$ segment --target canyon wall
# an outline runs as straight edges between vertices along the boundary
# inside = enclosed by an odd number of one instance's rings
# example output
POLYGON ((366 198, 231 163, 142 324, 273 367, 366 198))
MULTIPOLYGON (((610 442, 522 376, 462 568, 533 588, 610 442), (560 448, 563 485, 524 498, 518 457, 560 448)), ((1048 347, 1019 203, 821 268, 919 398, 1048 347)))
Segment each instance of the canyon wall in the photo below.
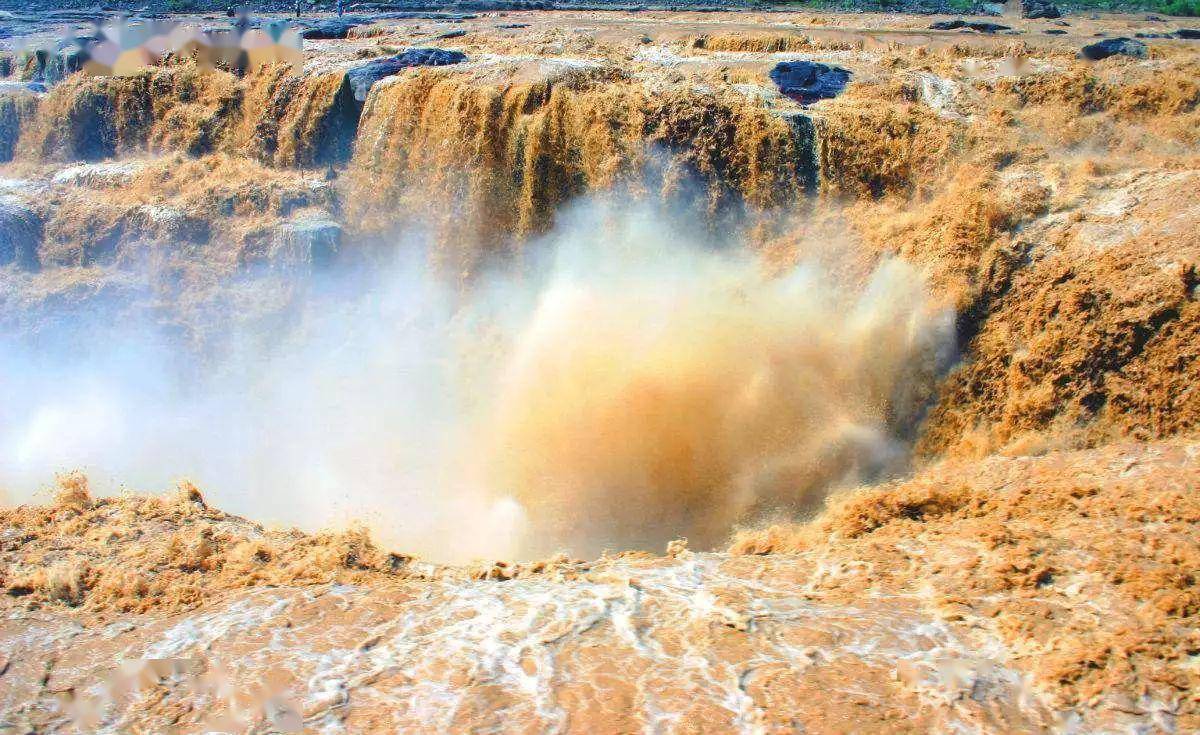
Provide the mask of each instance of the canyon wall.
MULTIPOLYGON (((839 97, 804 108, 750 90, 752 77, 735 65, 715 77, 662 73, 618 62, 552 58, 473 61, 435 69, 408 69, 374 84, 360 101, 348 76, 351 62, 313 66, 300 74, 279 65, 242 77, 176 65, 123 78, 70 77, 41 96, 16 88, 0 94, 0 155, 10 155, 12 171, 31 175, 72 162, 122 159, 137 167, 115 178, 84 172, 90 192, 51 186, 48 198, 11 190, 6 221, 41 240, 8 258, 28 272, 71 265, 99 267, 102 280, 142 258, 132 243, 156 241, 150 249, 189 273, 214 268, 228 278, 277 263, 286 253, 306 264, 359 258, 420 228, 432 237, 434 263, 464 284, 551 230, 560 211, 586 195, 630 197, 684 213, 720 240, 736 232, 777 271, 838 249, 836 276, 859 286, 881 258, 897 255, 922 269, 936 298, 957 309, 960 357, 917 433, 921 455, 1100 444, 1120 436, 1163 438, 1197 431, 1196 360, 1196 206, 1186 197, 1197 165, 1197 63, 1185 54, 1167 54, 1153 66, 1090 65, 1048 54, 1039 72, 1008 73, 1029 61, 955 46, 938 51, 891 49, 855 66, 856 78, 839 97)), ((850 56, 833 42, 717 34, 690 38, 672 49, 681 59, 800 50, 850 56)), ((187 276, 175 282, 186 290, 199 281, 187 276)))

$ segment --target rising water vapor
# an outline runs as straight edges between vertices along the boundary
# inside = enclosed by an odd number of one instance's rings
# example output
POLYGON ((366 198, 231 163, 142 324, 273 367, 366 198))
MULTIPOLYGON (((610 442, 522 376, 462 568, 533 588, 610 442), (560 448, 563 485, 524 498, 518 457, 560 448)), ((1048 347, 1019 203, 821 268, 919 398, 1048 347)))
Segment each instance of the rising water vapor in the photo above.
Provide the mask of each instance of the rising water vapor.
POLYGON ((590 550, 653 547, 682 534, 704 548, 721 542, 734 524, 767 511, 806 512, 832 489, 901 469, 906 454, 899 437, 913 419, 949 344, 949 314, 929 307, 920 277, 900 262, 884 263, 860 290, 837 284, 817 267, 801 266, 779 278, 765 275, 760 264, 742 248, 717 252, 683 245, 658 218, 636 214, 598 223, 588 214, 564 229, 555 267, 505 362, 487 432, 492 485, 511 493, 529 516, 531 549, 543 554, 561 545, 590 550))
POLYGON ((384 544, 444 561, 660 546, 683 535, 698 547, 720 543, 735 525, 771 513, 804 513, 834 489, 902 469, 906 455, 904 440, 951 345, 951 315, 929 306, 919 274, 899 262, 886 262, 862 285, 839 284, 809 265, 769 278, 750 251, 728 241, 720 249, 684 235, 686 222, 651 209, 591 204, 574 208, 548 237, 528 249, 524 265, 487 272, 466 293, 432 275, 419 243, 406 243, 394 265, 321 276, 279 334, 244 328, 200 370, 181 378, 179 348, 148 324, 96 336, 93 344, 64 353, 2 346, 0 485, 23 498, 58 472, 82 467, 98 489, 157 489, 182 476, 194 480, 219 507, 256 519, 315 529, 364 521, 384 544))

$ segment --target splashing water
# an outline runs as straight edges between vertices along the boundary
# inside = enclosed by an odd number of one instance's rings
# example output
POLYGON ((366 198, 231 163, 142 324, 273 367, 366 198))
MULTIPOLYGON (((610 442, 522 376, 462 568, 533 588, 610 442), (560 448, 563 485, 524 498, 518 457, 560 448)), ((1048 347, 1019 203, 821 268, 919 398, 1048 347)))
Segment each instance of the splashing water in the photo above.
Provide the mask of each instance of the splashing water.
POLYGON ((82 465, 100 489, 120 483, 155 489, 182 475, 196 480, 220 507, 258 519, 319 528, 364 521, 384 543, 440 560, 463 561, 484 556, 535 556, 563 549, 591 555, 605 548, 654 547, 683 534, 701 548, 719 543, 736 523, 766 512, 803 513, 836 487, 880 476, 904 465, 904 437, 950 347, 951 314, 929 306, 918 274, 897 262, 884 263, 861 289, 834 283, 814 267, 802 266, 781 277, 767 277, 751 253, 687 245, 685 222, 645 209, 591 205, 577 207, 545 241, 529 251, 527 266, 484 274, 465 298, 437 279, 417 256, 371 274, 332 275, 306 298, 281 338, 245 327, 195 380, 171 374, 175 347, 150 324, 95 334, 96 344, 65 359, 4 346, 0 483, 25 496, 54 473, 82 465))

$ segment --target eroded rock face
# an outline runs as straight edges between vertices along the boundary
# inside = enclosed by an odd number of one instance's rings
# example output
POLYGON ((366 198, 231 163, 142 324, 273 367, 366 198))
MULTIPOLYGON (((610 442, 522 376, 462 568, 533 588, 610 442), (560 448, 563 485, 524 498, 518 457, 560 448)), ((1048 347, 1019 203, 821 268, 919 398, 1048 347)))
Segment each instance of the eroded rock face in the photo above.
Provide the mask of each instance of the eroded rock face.
POLYGON ((345 17, 328 19, 315 22, 301 32, 301 37, 306 40, 343 39, 347 38, 351 28, 366 23, 365 19, 345 16, 345 17))
POLYGON ((1117 38, 1107 39, 1083 47, 1080 54, 1083 58, 1090 60, 1101 60, 1116 55, 1122 55, 1142 59, 1147 57, 1147 48, 1144 43, 1130 38, 1119 37, 1117 38))
POLYGON ((841 93, 851 76, 849 71, 840 67, 805 61, 783 62, 776 65, 768 75, 783 94, 805 103, 832 98, 841 93))
POLYGON ((283 224, 276 228, 268 257, 274 267, 285 269, 309 269, 327 266, 335 259, 340 248, 342 233, 342 226, 331 219, 314 216, 297 219, 283 224))
POLYGON ((65 122, 58 129, 64 133, 60 137, 52 136, 47 142, 47 148, 59 148, 63 157, 69 160, 97 161, 114 156, 118 150, 119 130, 117 125, 119 102, 117 95, 111 94, 109 90, 120 85, 103 83, 111 81, 106 79, 100 83, 85 89, 75 96, 66 111, 65 122))
POLYGON ((81 46, 74 44, 64 46, 58 51, 40 50, 24 55, 18 62, 21 67, 21 79, 25 81, 53 85, 73 73, 82 69, 87 57, 81 46))
POLYGON ((1052 3, 1045 0, 1022 0, 1022 17, 1029 19, 1051 19, 1060 18, 1062 14, 1059 8, 1052 3))
POLYGON ((37 252, 42 233, 42 223, 37 214, 14 197, 0 194, 0 266, 14 265, 23 269, 35 269, 38 263, 37 252))
POLYGON ((360 103, 365 101, 371 87, 381 79, 393 75, 406 68, 421 66, 442 66, 460 63, 467 60, 463 52, 432 48, 412 48, 392 57, 374 61, 350 70, 347 74, 347 78, 353 90, 355 98, 360 103))
POLYGON ((7 162, 13 158, 24 122, 34 114, 38 103, 37 93, 44 91, 45 87, 39 83, 0 82, 0 162, 7 162))

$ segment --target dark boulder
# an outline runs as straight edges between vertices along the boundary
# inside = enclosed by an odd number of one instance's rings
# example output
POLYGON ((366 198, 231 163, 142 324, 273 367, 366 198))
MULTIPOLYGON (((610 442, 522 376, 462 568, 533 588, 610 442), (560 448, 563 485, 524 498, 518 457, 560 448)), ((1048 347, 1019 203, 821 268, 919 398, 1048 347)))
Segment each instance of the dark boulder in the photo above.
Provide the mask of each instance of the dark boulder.
POLYGON ((1135 58, 1147 58, 1147 46, 1139 41, 1124 37, 1118 37, 1101 41, 1083 47, 1080 54, 1083 58, 1095 61, 1104 59, 1116 55, 1123 55, 1135 58))
POLYGON ((366 23, 364 19, 346 16, 344 17, 315 21, 301 32, 301 37, 306 40, 346 39, 351 28, 366 23))
POLYGON ((987 22, 968 22, 961 19, 933 22, 928 29, 937 30, 951 30, 968 29, 983 33, 991 33, 1010 30, 1010 27, 999 24, 987 22))
POLYGON ((803 103, 832 98, 841 93, 851 76, 851 72, 843 68, 807 61, 779 62, 769 73, 770 79, 774 82, 782 93, 803 103))
POLYGON ((1200 29, 1180 29, 1175 32, 1177 38, 1190 40, 1200 40, 1200 29))
POLYGON ((422 66, 442 66, 455 64, 465 61, 467 57, 463 52, 431 48, 412 48, 392 57, 376 60, 347 71, 347 80, 351 87, 355 98, 359 103, 364 102, 371 87, 381 79, 394 75, 406 68, 422 66))
POLYGON ((1022 0, 1022 17, 1029 19, 1053 19, 1060 18, 1062 14, 1059 8, 1047 0, 1022 0))
POLYGON ((1066 35, 1067 31, 1060 29, 1048 29, 1043 32, 1048 35, 1066 35))
POLYGON ((467 34, 466 30, 460 29, 455 29, 436 36, 436 39, 443 40, 463 37, 467 34))
POLYGON ((965 24, 966 28, 982 33, 993 33, 1012 30, 1009 26, 994 23, 984 22, 969 22, 965 24))

